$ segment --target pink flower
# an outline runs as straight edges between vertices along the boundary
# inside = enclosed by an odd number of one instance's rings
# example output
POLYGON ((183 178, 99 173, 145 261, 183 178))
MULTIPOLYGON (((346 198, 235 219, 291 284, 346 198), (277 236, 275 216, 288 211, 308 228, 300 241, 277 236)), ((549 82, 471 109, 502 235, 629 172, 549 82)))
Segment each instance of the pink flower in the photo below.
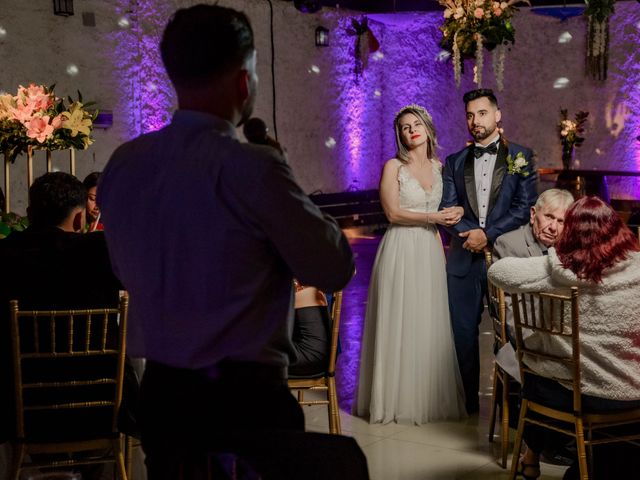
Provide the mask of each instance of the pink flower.
POLYGON ((479 7, 475 9, 474 14, 475 18, 479 19, 483 18, 484 14, 484 10, 481 8, 479 7))
POLYGON ((61 114, 59 114, 51 120, 51 126, 52 126, 54 130, 56 130, 62 127, 62 125, 64 118, 61 114))
POLYGON ((498 7, 499 8, 494 9, 493 11, 495 15, 495 16, 499 17, 503 13, 502 9, 498 7))
POLYGON ((16 107, 10 109, 11 119, 18 121, 24 125, 31 120, 34 114, 34 110, 33 105, 29 104, 25 104, 18 100, 16 107))
POLYGON ((50 118, 49 116, 45 116, 41 117, 34 117, 29 121, 24 124, 27 129, 27 137, 36 139, 39 143, 43 143, 46 140, 51 137, 54 129, 54 127, 48 123, 50 118))

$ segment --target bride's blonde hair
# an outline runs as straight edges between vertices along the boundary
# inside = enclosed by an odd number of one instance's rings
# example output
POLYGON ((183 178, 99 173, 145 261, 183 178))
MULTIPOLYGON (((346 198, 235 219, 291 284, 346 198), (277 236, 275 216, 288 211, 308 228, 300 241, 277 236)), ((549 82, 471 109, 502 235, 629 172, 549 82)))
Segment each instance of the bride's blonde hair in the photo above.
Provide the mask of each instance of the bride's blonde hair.
POLYGON ((403 142, 401 134, 400 119, 407 114, 413 114, 424 124, 427 134, 427 158, 439 160, 436 153, 436 148, 438 147, 434 124, 431 116, 425 108, 416 104, 411 104, 402 108, 396 115, 394 121, 394 125, 396 145, 397 149, 396 154, 396 158, 406 164, 409 160, 409 151, 403 142))

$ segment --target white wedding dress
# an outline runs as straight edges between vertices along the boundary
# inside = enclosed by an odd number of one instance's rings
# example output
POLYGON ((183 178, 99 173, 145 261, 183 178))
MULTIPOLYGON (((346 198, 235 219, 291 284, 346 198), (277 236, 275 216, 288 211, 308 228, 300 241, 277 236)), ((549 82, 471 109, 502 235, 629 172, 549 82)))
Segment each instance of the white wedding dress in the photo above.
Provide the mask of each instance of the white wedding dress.
MULTIPOLYGON (((458 368, 449 314, 444 252, 436 226, 404 226, 391 224, 378 248, 370 282, 362 345, 359 382, 354 412, 360 416, 368 416, 371 423, 397 422, 418 424, 441 420, 456 420, 466 416, 463 388, 458 368)), ((440 164, 433 161, 434 182, 431 191, 425 190, 404 165, 399 163, 398 177, 401 208, 415 212, 432 212, 438 209, 443 189, 440 164)))

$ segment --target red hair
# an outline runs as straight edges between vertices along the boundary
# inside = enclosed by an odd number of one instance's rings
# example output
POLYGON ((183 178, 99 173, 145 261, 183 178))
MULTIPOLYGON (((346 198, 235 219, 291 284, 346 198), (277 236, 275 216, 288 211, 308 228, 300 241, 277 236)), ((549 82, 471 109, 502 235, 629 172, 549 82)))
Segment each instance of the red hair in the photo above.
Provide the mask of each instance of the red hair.
POLYGON ((640 251, 640 245, 637 238, 610 206, 596 196, 590 196, 579 199, 566 212, 563 232, 557 242, 555 248, 563 267, 568 269, 575 273, 578 278, 592 281, 596 283, 601 282, 603 271, 628 257, 628 253, 640 251))

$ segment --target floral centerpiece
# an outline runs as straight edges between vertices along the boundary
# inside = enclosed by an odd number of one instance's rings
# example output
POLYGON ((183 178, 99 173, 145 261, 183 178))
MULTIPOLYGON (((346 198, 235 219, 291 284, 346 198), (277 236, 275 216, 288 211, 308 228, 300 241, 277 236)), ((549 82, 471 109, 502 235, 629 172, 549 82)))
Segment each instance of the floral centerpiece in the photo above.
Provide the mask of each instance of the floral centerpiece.
POLYGON ((563 168, 566 170, 570 169, 573 155, 574 147, 578 147, 584 142, 584 137, 581 136, 584 131, 584 126, 590 112, 580 111, 576 113, 573 120, 568 119, 568 109, 560 109, 561 119, 558 125, 558 131, 562 145, 562 158, 563 168))
POLYGON ((81 150, 86 148, 94 142, 91 136, 94 121, 97 115, 97 110, 91 112, 85 109, 92 103, 83 104, 80 92, 76 101, 69 97, 65 100, 55 96, 53 87, 31 84, 27 87, 20 86, 15 96, 8 93, 0 96, 0 151, 6 154, 12 162, 30 147, 51 150, 56 150, 72 148, 81 150))
POLYGON ((496 49, 493 58, 493 68, 499 90, 503 89, 503 81, 504 61, 506 45, 515 41, 515 30, 511 20, 517 9, 515 5, 519 3, 525 3, 530 5, 529 0, 511 0, 505 1, 483 0, 437 0, 445 7, 444 14, 444 23, 441 27, 443 34, 441 42, 441 47, 453 53, 454 72, 456 83, 459 87, 463 58, 475 58, 476 64, 474 71, 474 82, 481 86, 484 57, 483 49, 492 50, 496 49))

